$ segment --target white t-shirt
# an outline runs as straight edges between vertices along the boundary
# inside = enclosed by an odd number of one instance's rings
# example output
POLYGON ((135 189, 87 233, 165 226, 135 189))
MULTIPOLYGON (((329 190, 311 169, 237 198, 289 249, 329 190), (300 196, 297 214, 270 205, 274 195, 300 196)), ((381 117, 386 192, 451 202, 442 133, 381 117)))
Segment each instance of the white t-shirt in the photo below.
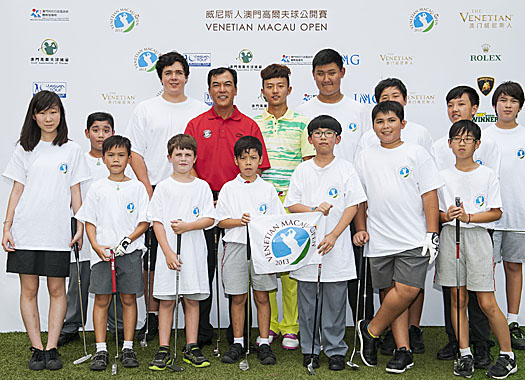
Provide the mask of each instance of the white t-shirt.
POLYGON ((364 106, 344 95, 343 99, 336 103, 323 103, 316 97, 304 103, 297 108, 297 112, 307 117, 311 120, 320 115, 328 115, 333 117, 338 120, 342 127, 341 142, 335 146, 334 153, 337 157, 344 159, 353 164, 360 139, 365 132, 371 129, 370 114, 364 106))
MULTIPOLYGON (((284 208, 273 185, 258 176, 254 182, 248 183, 238 174, 236 178, 224 184, 218 196, 217 209, 217 220, 220 221, 227 219, 240 219, 243 213, 249 213, 252 219, 258 215, 272 215, 285 214, 284 208)), ((236 227, 229 229, 225 229, 224 241, 229 243, 233 242, 235 243, 246 244, 246 228, 242 227, 236 227)))
MULTIPOLYGON (((190 222, 206 217, 215 219, 215 212, 212 193, 208 184, 203 180, 196 178, 190 183, 179 182, 169 176, 158 184, 152 197, 148 211, 148 220, 162 223, 166 233, 168 243, 173 252, 177 251, 177 236, 171 228, 171 221, 179 219, 183 221, 190 222)), ((179 294, 209 294, 207 258, 207 250, 205 238, 202 230, 194 230, 183 233, 181 237, 181 247, 180 258, 183 262, 179 279, 179 294)), ((153 292, 154 296, 168 295, 172 296, 176 294, 176 271, 168 269, 164 254, 161 255, 162 249, 159 244, 159 252, 156 266, 153 292)))
POLYGON ((40 141, 32 152, 26 152, 21 146, 17 145, 3 176, 24 185, 24 190, 16 207, 11 231, 16 249, 31 250, 70 251, 69 244, 71 240, 71 186, 90 179, 90 172, 79 145, 74 142, 69 141, 61 146, 54 145, 50 142, 40 141))
MULTIPOLYGON (((133 179, 129 181, 117 182, 104 178, 94 182, 87 193, 85 202, 75 216, 79 221, 92 223, 96 228, 96 239, 98 244, 113 247, 125 237, 129 237, 141 222, 147 222, 147 212, 149 197, 143 184, 137 180, 133 179)), ((131 243, 126 251, 130 253, 136 250, 145 251, 144 240, 144 235, 142 235, 131 243)), ((102 260, 91 247, 91 267, 102 260)))
POLYGON ((152 185, 155 185, 172 174, 172 166, 167 159, 167 143, 170 138, 178 134, 183 133, 189 121, 209 109, 205 104, 190 98, 183 102, 179 103, 174 103, 166 101, 161 95, 142 102, 136 107, 130 119, 127 129, 126 134, 131 141, 131 149, 143 157, 147 168, 148 177, 152 185))
MULTIPOLYGON (((482 165, 485 165, 497 171, 500 165, 501 156, 497 145, 491 138, 485 135, 485 131, 482 131, 481 143, 478 149, 474 153, 473 157, 476 162, 482 165)), ((437 168, 441 170, 454 166, 456 162, 456 158, 448 144, 448 134, 437 140, 432 146, 432 155, 435 161, 437 168)))
MULTIPOLYGON (((315 164, 313 159, 303 162, 297 167, 292 175, 289 189, 284 203, 284 207, 300 204, 311 207, 317 206, 324 202, 332 204, 329 214, 325 219, 326 227, 326 234, 330 233, 340 220, 345 209, 367 200, 358 176, 352 164, 340 158, 336 157, 330 164, 322 168, 315 164)), ((356 278, 356 274, 353 250, 351 240, 350 228, 348 226, 338 238, 332 250, 322 258, 322 267, 321 282, 334 282, 345 281, 356 278)), ((307 265, 297 270, 290 272, 290 276, 301 281, 317 281, 317 265, 307 265)))
MULTIPOLYGON (((431 154, 433 140, 430 134, 426 128, 418 124, 408 121, 401 131, 401 137, 402 141, 422 146, 431 154)), ((366 148, 379 145, 380 141, 373 129, 364 132, 359 144, 358 152, 366 148)))
POLYGON ((501 185, 501 194, 503 205, 502 209, 503 213, 501 219, 496 222, 495 229, 502 230, 507 229, 525 231, 525 197, 524 193, 525 185, 525 127, 519 125, 512 129, 500 129, 496 125, 492 125, 484 130, 484 135, 491 138, 496 144, 501 155, 501 162, 499 168, 499 177, 501 185))
MULTIPOLYGON (((481 165, 476 169, 469 172, 460 171, 454 166, 441 171, 440 174, 444 181, 445 185, 438 189, 439 205, 440 211, 446 212, 451 205, 455 205, 455 197, 460 197, 466 213, 471 214, 488 211, 492 208, 502 208, 499 182, 495 171, 486 166, 481 165)), ((494 229, 494 222, 486 223, 467 223, 460 222, 461 227, 472 228, 478 226, 488 229, 494 229)), ((456 220, 444 224, 455 226, 456 220)))
POLYGON ((359 155, 356 161, 356 168, 368 199, 367 222, 367 230, 370 235, 368 257, 380 257, 390 255, 423 246, 426 237, 427 227, 421 195, 444 185, 430 154, 419 145, 405 143, 400 146, 392 149, 387 149, 380 146, 376 146, 363 150, 359 155))

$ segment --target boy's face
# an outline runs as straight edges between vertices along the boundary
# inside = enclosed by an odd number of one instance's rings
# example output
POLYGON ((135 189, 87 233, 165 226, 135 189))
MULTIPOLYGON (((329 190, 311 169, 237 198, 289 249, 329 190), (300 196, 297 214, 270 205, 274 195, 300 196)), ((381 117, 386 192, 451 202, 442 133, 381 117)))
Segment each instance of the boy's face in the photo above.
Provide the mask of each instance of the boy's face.
POLYGON ((161 81, 165 93, 172 96, 176 96, 184 94, 184 89, 188 79, 185 75, 183 67, 181 63, 177 61, 171 65, 163 68, 161 81))
POLYGON ((242 152, 240 156, 235 158, 235 162, 239 169, 241 173, 244 177, 253 177, 257 172, 258 167, 262 162, 262 158, 259 154, 257 150, 252 148, 247 152, 242 152))
POLYGON ((168 155, 168 159, 172 164, 174 171, 179 174, 186 174, 191 171, 196 160, 196 157, 192 149, 186 149, 174 148, 171 154, 172 155, 168 155))
POLYGON ((333 152, 335 145, 341 141, 341 136, 336 134, 334 130, 326 128, 316 128, 308 138, 309 143, 313 145, 315 149, 317 154, 325 154, 333 152))
POLYGON ((272 78, 270 79, 264 80, 264 85, 261 91, 263 95, 266 99, 269 105, 275 107, 285 105, 287 100, 287 96, 291 93, 292 88, 288 86, 286 78, 272 78))
POLYGON ((114 146, 105 152, 103 157, 103 161, 107 167, 111 174, 117 175, 119 174, 123 174, 130 160, 130 156, 124 146, 114 146))
POLYGON ((339 69, 336 63, 330 63, 330 64, 318 66, 313 70, 313 75, 320 94, 324 96, 330 96, 340 92, 341 80, 345 74, 345 68, 339 69))
POLYGON ((447 104, 448 117, 452 123, 461 120, 472 120, 473 116, 476 114, 478 107, 477 105, 472 105, 469 97, 467 93, 463 93, 461 97, 450 100, 447 104))
POLYGON ((90 128, 85 130, 86 137, 90 140, 91 148, 98 151, 102 151, 102 145, 105 140, 110 136, 114 135, 114 131, 109 122, 107 120, 103 121, 94 121, 90 128))
POLYGON ((518 99, 511 96, 504 94, 502 94, 498 97, 495 109, 498 119, 505 122, 514 121, 517 117, 518 112, 521 111, 520 105, 518 99))
POLYGON ((383 147, 392 147, 396 146, 400 143, 401 139, 401 131, 404 127, 407 121, 401 120, 394 112, 390 111, 386 113, 378 113, 374 120, 373 127, 374 131, 378 137, 383 147))
POLYGON ((232 75, 229 71, 225 71, 224 73, 212 76, 209 89, 208 88, 209 93, 213 100, 213 104, 220 107, 229 107, 233 106, 234 102, 234 98, 238 92, 234 83, 234 79, 232 75))
POLYGON ((454 136, 453 138, 448 140, 449 146, 452 150, 455 156, 461 159, 467 158, 473 156, 474 152, 479 146, 481 142, 479 140, 475 140, 474 136, 467 132, 464 132, 459 135, 454 136))
POLYGON ((377 99, 378 102, 391 101, 395 101, 406 107, 407 102, 407 99, 403 97, 403 95, 401 91, 400 91, 398 87, 393 86, 391 87, 386 87, 382 92, 380 96, 380 99, 377 99))

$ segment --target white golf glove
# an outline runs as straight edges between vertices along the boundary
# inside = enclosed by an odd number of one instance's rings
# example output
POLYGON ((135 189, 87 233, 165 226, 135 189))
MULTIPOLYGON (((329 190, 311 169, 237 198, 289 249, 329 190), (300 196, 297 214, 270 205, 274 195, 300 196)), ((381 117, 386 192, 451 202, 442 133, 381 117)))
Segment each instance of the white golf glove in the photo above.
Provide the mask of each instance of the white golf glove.
POLYGON ((116 246, 111 249, 113 250, 115 257, 126 255, 124 254, 128 253, 126 251, 128 247, 131 243, 131 239, 128 237, 124 237, 116 246))
POLYGON ((429 260, 429 264, 432 264, 437 256, 439 251, 439 236, 437 233, 433 232, 427 232, 425 240, 421 253, 422 256, 425 256, 427 251, 428 250, 430 258, 429 260))

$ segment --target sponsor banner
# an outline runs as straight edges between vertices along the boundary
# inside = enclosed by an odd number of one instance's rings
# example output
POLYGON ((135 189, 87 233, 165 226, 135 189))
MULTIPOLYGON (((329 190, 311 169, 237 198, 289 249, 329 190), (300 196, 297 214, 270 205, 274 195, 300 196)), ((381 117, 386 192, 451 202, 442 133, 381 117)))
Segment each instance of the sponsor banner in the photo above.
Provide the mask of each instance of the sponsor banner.
POLYGON ((69 9, 45 9, 31 8, 29 19, 36 22, 40 21, 45 22, 70 22, 69 13, 69 9))
POLYGON ((33 82, 32 87, 33 85, 33 95, 34 95, 39 92, 45 90, 49 91, 54 92, 61 98, 66 98, 67 94, 67 86, 66 82, 33 82))
POLYGON ((161 54, 159 50, 152 48, 145 48, 138 50, 134 57, 134 62, 135 68, 139 71, 151 72, 155 70, 156 66, 156 62, 161 54))
POLYGON ((190 67, 211 67, 212 61, 211 57, 211 53, 183 53, 190 67))
POLYGON ((477 78, 477 82, 478 88, 483 95, 488 96, 491 92, 494 87, 495 79, 492 77, 486 76, 482 76, 484 77, 479 77, 477 78))
POLYGON ((473 62, 501 62, 502 60, 502 55, 500 54, 488 54, 491 48, 491 44, 485 43, 481 45, 482 53, 475 54, 471 54, 470 57, 470 61, 473 62))
POLYGON ((439 15, 429 8, 419 8, 412 13, 409 19, 410 28, 415 32, 420 32, 425 33, 429 32, 434 29, 438 25, 439 15))
POLYGON ((114 32, 125 33, 131 32, 133 29, 139 25, 139 21, 140 15, 133 10, 128 8, 121 8, 114 11, 110 17, 110 27, 114 32))
POLYGON ((513 14, 500 12, 488 12, 482 9, 472 9, 472 10, 459 13, 460 19, 464 25, 468 26, 469 29, 511 29, 513 20, 513 14))

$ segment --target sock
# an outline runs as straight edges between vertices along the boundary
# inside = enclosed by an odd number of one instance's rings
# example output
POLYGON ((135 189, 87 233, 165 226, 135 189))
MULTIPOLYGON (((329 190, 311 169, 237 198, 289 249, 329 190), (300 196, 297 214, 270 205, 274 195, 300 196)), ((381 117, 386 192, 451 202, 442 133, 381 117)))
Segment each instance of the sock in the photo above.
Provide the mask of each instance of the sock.
POLYGON ((260 341, 260 345, 266 344, 269 345, 269 338, 261 338, 260 341))
POLYGON ((126 341, 124 340, 122 349, 133 349, 133 341, 126 341))
POLYGON ((508 313, 507 316, 507 321, 509 325, 514 322, 518 322, 518 315, 516 314, 508 313))
POLYGON ((506 352, 500 351, 500 355, 507 355, 512 359, 514 360, 515 358, 514 352, 510 351, 512 352, 506 352))
POLYGON ((470 347, 462 349, 460 348, 459 352, 460 350, 460 356, 462 357, 468 355, 472 355, 470 347))
POLYGON ((105 351, 107 351, 107 346, 106 342, 101 342, 103 343, 96 343, 96 352, 105 351))
POLYGON ((238 338, 234 337, 234 342, 233 342, 234 344, 239 343, 244 349, 244 337, 240 337, 238 338))
POLYGON ((367 331, 370 336, 375 339, 378 339, 379 337, 380 336, 376 336, 371 333, 369 329, 369 324, 367 327, 367 331))

